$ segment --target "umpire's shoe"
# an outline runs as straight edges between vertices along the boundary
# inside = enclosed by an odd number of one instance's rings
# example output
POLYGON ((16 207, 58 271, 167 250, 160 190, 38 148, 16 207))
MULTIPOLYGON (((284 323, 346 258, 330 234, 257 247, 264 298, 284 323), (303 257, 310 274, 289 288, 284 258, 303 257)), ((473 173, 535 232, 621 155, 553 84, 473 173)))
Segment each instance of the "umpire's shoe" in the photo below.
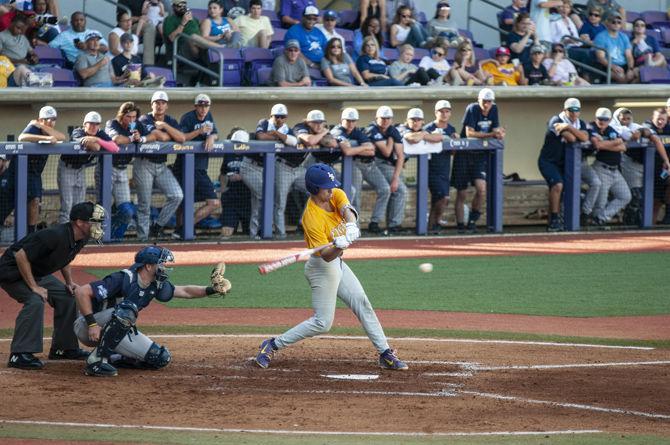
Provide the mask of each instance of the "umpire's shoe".
POLYGON ((85 360, 91 353, 80 348, 76 349, 65 349, 67 350, 59 349, 51 349, 48 356, 48 360, 85 360))
POLYGON ((396 370, 408 370, 408 365, 404 362, 398 358, 395 351, 389 348, 380 354, 379 362, 381 369, 396 370))
POLYGON ((256 365, 262 368, 268 368, 271 361, 275 353, 278 349, 274 342, 274 338, 270 338, 263 341, 260 346, 259 351, 255 359, 256 365))
POLYGON ((117 376, 118 372, 116 368, 110 364, 105 361, 99 361, 87 364, 85 370, 85 374, 89 376, 102 377, 110 377, 117 376))
POLYGON ((44 363, 33 355, 32 353, 12 353, 9 358, 8 367, 12 368, 16 368, 28 370, 36 370, 44 368, 44 363))

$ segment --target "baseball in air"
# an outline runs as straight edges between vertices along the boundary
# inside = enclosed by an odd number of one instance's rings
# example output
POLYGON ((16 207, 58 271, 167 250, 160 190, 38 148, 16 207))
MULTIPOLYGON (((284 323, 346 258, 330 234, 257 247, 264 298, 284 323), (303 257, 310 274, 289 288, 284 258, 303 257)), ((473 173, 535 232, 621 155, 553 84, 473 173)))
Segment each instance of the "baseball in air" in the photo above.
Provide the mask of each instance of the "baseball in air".
POLYGON ((418 266, 420 271, 424 273, 429 273, 433 271, 433 264, 431 263, 423 263, 418 266))

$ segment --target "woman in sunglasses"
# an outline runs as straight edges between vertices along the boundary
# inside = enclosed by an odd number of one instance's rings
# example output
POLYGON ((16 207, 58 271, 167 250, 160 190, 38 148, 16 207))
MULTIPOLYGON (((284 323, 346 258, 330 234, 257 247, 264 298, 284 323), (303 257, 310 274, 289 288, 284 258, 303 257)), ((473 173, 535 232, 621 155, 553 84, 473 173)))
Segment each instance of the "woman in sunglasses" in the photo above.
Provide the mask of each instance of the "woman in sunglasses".
POLYGON ((660 51, 659 45, 655 37, 646 34, 647 28, 646 22, 642 19, 636 19, 633 23, 633 34, 631 38, 632 51, 635 62, 635 66, 666 66, 667 62, 664 55, 660 51))
POLYGON ((431 51, 430 56, 424 56, 419 63, 419 67, 429 72, 433 71, 438 73, 439 77, 431 81, 432 84, 441 84, 449 81, 449 74, 451 67, 449 63, 446 59, 446 50, 441 47, 434 47, 431 51))
POLYGON ((402 86, 404 83, 389 76, 386 62, 380 57, 380 53, 376 38, 368 35, 363 41, 362 54, 357 60, 356 67, 364 80, 369 86, 402 86))
POLYGON ((588 10, 587 20, 583 22, 583 24, 579 31, 579 38, 590 44, 598 33, 606 30, 605 26, 602 24, 603 8, 599 6, 594 6, 588 10))
POLYGON ((394 48, 406 43, 415 47, 424 47, 428 44, 427 40, 428 36, 425 30, 421 24, 413 18, 411 8, 406 6, 402 6, 397 9, 390 31, 390 46, 394 48))
POLYGON ((475 55, 471 44, 467 41, 461 43, 457 49, 452 68, 449 74, 452 85, 493 85, 493 78, 489 73, 485 73, 475 59, 475 55))
POLYGON ((595 6, 602 8, 603 12, 603 20, 607 19, 612 13, 618 13, 625 20, 626 15, 625 10, 616 0, 589 0, 586 6, 588 11, 595 6))
POLYGON ((547 71, 550 80, 553 84, 561 86, 562 85, 569 86, 573 85, 577 86, 590 85, 589 82, 578 75, 575 65, 571 61, 566 58, 565 49, 564 45, 560 43, 555 43, 552 47, 550 56, 546 58, 542 62, 547 71))
POLYGON ((350 56, 345 52, 341 41, 337 38, 333 38, 328 41, 325 51, 325 55, 321 62, 321 69, 330 86, 355 86, 354 79, 361 86, 367 86, 356 66, 350 56))
POLYGON ((383 47, 384 39, 381 30, 381 25, 380 20, 374 17, 369 17, 362 23, 361 27, 354 32, 354 38, 353 47, 354 45, 353 57, 358 58, 360 54, 362 54, 363 39, 368 36, 372 36, 376 39, 378 47, 383 47))

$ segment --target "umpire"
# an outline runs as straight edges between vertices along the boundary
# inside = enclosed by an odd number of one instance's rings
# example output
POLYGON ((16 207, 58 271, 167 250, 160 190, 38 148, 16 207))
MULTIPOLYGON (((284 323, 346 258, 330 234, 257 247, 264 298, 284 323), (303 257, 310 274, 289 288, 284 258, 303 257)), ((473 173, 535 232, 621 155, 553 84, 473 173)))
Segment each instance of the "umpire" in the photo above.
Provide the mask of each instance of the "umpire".
POLYGON ((24 305, 17 317, 9 358, 8 367, 24 369, 41 369, 45 364, 32 354, 42 352, 44 302, 49 303, 54 309, 54 326, 51 347, 48 358, 52 360, 63 359, 85 359, 89 353, 80 349, 77 338, 73 330, 73 324, 77 314, 75 300, 73 294, 77 286, 72 280, 70 263, 87 243, 89 239, 99 241, 103 234, 102 223, 105 217, 105 210, 100 206, 87 201, 73 205, 70 214, 70 221, 30 234, 9 247, 0 258, 0 286, 14 299, 24 305), (58 270, 62 273, 65 283, 58 280, 52 274, 58 270))

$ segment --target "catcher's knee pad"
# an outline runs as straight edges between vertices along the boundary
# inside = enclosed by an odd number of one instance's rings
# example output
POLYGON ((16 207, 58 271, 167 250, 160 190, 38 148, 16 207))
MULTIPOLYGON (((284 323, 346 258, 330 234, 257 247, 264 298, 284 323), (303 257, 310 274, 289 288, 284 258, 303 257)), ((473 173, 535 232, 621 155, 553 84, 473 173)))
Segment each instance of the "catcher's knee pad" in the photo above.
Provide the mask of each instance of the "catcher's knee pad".
POLYGON ((127 334, 134 328, 138 312, 136 305, 128 301, 121 301, 116 307, 109 322, 105 326, 101 334, 100 342, 98 348, 99 355, 109 359, 114 350, 127 334))
POLYGON ((145 357, 143 361, 148 366, 153 368, 158 369, 162 368, 168 365, 171 360, 171 355, 168 349, 163 346, 160 346, 154 342, 151 346, 145 357))

